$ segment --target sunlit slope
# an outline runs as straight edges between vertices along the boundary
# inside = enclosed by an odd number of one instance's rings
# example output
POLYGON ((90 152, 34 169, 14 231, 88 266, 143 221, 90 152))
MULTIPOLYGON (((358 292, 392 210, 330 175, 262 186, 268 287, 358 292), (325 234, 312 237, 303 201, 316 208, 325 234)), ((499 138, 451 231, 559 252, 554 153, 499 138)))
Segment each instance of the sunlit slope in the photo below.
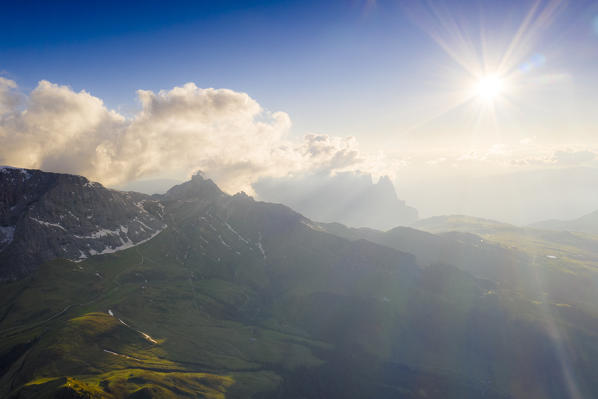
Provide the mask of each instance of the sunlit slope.
POLYGON ((571 391, 565 370, 574 372, 576 389, 590 396, 598 391, 596 325, 583 313, 575 323, 554 312, 551 320, 546 319, 545 307, 449 265, 418 268, 413 255, 363 240, 352 241, 323 231, 320 226, 283 206, 256 202, 244 195, 226 196, 210 181, 197 179, 172 190, 162 200, 169 227, 149 242, 118 253, 93 257, 81 263, 58 260, 48 264, 26 279, 3 285, 0 306, 0 396, 29 397, 53 397, 58 394, 74 397, 160 397, 297 398, 316 397, 339 398, 481 398, 566 398, 571 391))
POLYGON ((539 301, 582 306, 588 311, 595 312, 598 294, 598 236, 584 233, 544 230, 533 228, 524 228, 483 219, 464 216, 445 216, 426 219, 416 223, 415 227, 435 233, 445 238, 461 241, 469 234, 475 234, 487 245, 501 246, 503 253, 517 254, 518 263, 513 262, 505 283, 523 290, 539 301))
POLYGON ((375 243, 402 251, 407 251, 415 255, 419 265, 424 267, 434 264, 451 264, 463 270, 468 271, 481 278, 489 279, 498 283, 513 281, 513 276, 522 270, 522 266, 529 263, 529 256, 524 253, 488 240, 474 234, 462 232, 452 232, 448 234, 436 234, 408 227, 397 227, 387 231, 381 231, 364 228, 351 228, 336 223, 322 224, 318 225, 324 230, 333 234, 352 240, 365 239, 375 243))

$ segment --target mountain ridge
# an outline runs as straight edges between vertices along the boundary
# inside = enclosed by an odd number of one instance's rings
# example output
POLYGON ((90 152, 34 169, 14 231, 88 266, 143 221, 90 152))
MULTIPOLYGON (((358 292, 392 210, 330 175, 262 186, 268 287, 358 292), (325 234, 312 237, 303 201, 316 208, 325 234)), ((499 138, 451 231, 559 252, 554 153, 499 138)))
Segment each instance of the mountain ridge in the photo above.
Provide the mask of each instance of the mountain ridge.
POLYGON ((566 220, 553 219, 549 220, 541 221, 531 224, 530 227, 535 228, 551 230, 569 231, 576 232, 581 232, 591 234, 598 234, 598 210, 593 212, 583 215, 578 218, 566 220))
POLYGON ((333 176, 317 174, 309 176, 275 179, 263 179, 251 185, 259 199, 272 202, 283 203, 312 219, 322 222, 338 222, 355 227, 367 226, 372 228, 385 229, 394 227, 398 225, 407 225, 418 219, 418 211, 398 198, 393 184, 388 176, 382 176, 375 184, 370 174, 339 173, 333 176))
POLYGON ((121 192, 104 188, 101 184, 92 182, 81 176, 45 172, 37 170, 2 167, 0 171, 0 230, 3 234, 0 238, 0 279, 14 279, 29 273, 44 262, 59 257, 77 261, 96 254, 114 252, 140 243, 153 237, 166 226, 161 221, 161 210, 158 203, 149 196, 132 192, 121 192))

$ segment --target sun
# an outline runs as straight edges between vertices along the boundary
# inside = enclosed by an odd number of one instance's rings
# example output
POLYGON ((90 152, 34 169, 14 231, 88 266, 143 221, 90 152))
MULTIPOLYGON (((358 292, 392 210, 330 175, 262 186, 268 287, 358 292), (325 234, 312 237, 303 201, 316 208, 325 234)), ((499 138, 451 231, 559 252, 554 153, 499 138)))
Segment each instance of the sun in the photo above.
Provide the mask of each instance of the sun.
POLYGON ((503 79, 502 79, 496 75, 487 75, 481 77, 476 83, 474 88, 474 92, 477 97, 484 100, 489 101, 493 101, 504 92, 505 86, 503 79))

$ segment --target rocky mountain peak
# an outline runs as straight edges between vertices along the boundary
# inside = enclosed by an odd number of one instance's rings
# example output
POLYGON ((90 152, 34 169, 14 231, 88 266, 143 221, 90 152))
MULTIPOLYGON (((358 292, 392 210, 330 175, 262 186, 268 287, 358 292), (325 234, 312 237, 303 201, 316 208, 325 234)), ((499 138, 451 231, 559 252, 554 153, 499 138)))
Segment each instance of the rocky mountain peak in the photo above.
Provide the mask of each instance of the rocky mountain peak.
POLYGON ((165 226, 161 219, 160 205, 152 198, 142 194, 110 190, 81 176, 44 172, 37 170, 2 167, 0 171, 0 280, 16 278, 28 273, 45 261, 56 258, 64 258, 76 261, 97 254, 108 253, 131 247, 151 238, 161 231, 165 226))
POLYGON ((334 175, 322 174, 274 179, 262 179, 253 185, 258 198, 265 201, 283 203, 312 219, 325 222, 337 222, 357 227, 367 227, 381 229, 387 229, 400 225, 407 225, 418 219, 417 210, 409 206, 397 197, 393 183, 388 176, 381 177, 378 182, 374 183, 371 175, 347 172, 342 172, 334 175))
POLYGON ((205 178, 201 172, 198 172, 192 176, 191 180, 175 186, 168 190, 165 195, 165 199, 172 200, 203 200, 210 201, 218 199, 218 198, 227 196, 211 179, 205 178))

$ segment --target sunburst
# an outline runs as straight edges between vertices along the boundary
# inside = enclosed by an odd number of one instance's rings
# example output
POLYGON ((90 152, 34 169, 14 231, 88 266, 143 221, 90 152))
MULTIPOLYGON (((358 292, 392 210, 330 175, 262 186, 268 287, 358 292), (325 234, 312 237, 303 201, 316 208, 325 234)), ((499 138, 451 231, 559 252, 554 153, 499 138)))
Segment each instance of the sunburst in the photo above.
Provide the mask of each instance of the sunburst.
POLYGON ((444 104, 439 112, 435 112, 427 119, 408 129, 408 131, 420 128, 424 125, 441 116, 468 104, 472 105, 472 112, 477 112, 476 121, 489 119, 498 130, 499 123, 498 112, 500 108, 510 107, 520 102, 516 96, 524 95, 522 81, 527 88, 534 79, 530 79, 530 71, 542 63, 536 62, 538 55, 534 56, 533 49, 540 36, 552 23, 563 7, 565 0, 534 0, 527 13, 506 46, 493 48, 484 31, 480 35, 479 40, 475 40, 474 36, 469 33, 475 32, 467 26, 467 21, 458 20, 454 18, 450 9, 439 2, 427 2, 425 7, 420 3, 410 3, 405 10, 459 66, 460 80, 453 80, 453 84, 457 85, 452 102, 444 104))
POLYGON ((476 97, 485 101, 492 101, 496 100, 499 96, 503 94, 506 88, 506 82, 500 77, 493 74, 480 77, 475 84, 473 88, 473 93, 476 97))

